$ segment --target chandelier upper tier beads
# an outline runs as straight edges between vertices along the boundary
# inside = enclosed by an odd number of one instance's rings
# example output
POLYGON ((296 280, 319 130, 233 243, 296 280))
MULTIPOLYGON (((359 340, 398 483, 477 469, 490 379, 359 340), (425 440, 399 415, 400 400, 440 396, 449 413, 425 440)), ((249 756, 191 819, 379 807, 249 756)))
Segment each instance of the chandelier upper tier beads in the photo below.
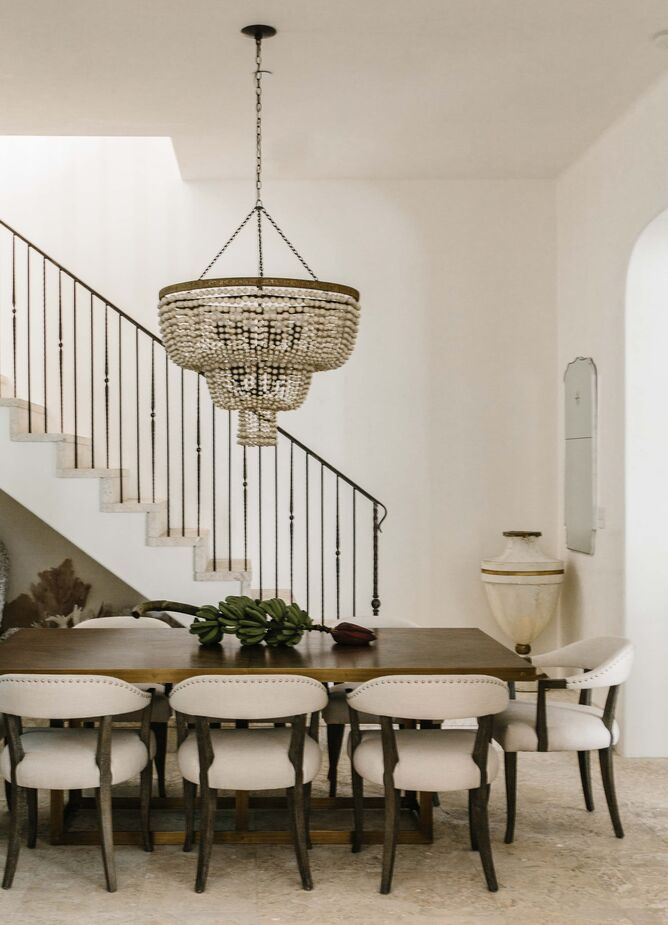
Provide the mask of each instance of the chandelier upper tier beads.
POLYGON ((354 348, 359 319, 359 292, 348 286, 320 281, 262 203, 262 78, 262 40, 277 34, 272 26, 251 25, 241 31, 255 40, 255 69, 254 73, 256 126, 255 204, 197 280, 173 284, 160 290, 159 317, 164 344, 171 359, 180 366, 204 374, 214 403, 220 408, 239 411, 238 443, 249 446, 276 445, 276 412, 297 409, 306 398, 313 373, 337 368, 345 363, 354 348), (204 278, 243 229, 254 223, 257 239, 258 276, 254 277, 204 278), (263 232, 267 226, 278 234, 308 274, 308 280, 265 276, 263 254, 263 232))

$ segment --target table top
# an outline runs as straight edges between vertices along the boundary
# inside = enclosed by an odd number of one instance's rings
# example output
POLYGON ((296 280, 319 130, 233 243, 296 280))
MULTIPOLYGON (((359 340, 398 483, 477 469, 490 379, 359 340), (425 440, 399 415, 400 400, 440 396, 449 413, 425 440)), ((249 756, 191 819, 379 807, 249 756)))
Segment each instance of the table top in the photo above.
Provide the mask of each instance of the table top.
POLYGON ((487 674, 509 681, 532 681, 537 673, 528 662, 479 629, 472 628, 377 628, 377 640, 369 646, 353 647, 334 645, 328 635, 317 633, 306 634, 298 646, 273 648, 264 645, 242 648, 235 638, 227 636, 221 646, 201 648, 196 638, 183 628, 161 631, 141 629, 99 629, 79 632, 59 629, 21 629, 0 645, 0 673, 89 674, 114 676, 130 682, 154 682, 173 683, 202 674, 259 674, 286 673, 309 676, 322 681, 361 681, 389 674, 487 674))

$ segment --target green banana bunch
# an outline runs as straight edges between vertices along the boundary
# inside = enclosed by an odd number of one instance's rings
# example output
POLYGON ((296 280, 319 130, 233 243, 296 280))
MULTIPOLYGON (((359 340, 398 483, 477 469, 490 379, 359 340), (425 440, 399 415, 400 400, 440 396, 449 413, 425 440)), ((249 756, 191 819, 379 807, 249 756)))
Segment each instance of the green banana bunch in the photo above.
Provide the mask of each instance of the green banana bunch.
POLYGON ((190 629, 191 633, 198 636, 202 645, 217 645, 225 634, 236 635, 243 646, 253 646, 265 642, 271 646, 296 646, 305 632, 314 625, 308 614, 295 603, 287 604, 283 599, 254 600, 247 596, 229 595, 224 601, 220 601, 217 606, 210 604, 198 609, 190 629))

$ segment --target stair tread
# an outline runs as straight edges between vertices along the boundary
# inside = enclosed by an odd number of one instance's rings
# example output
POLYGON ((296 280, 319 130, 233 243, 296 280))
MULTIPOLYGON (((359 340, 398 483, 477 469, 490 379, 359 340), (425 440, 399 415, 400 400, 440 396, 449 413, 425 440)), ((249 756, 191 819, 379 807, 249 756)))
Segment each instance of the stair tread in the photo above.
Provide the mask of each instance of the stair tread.
POLYGON ((13 440, 24 442, 56 442, 75 443, 81 446, 90 446, 91 442, 90 438, 84 437, 77 437, 76 435, 67 433, 37 432, 33 431, 31 432, 14 434, 12 437, 13 440))
POLYGON ((125 478, 130 476, 129 470, 125 469, 96 467, 92 468, 81 467, 77 468, 71 467, 56 469, 56 475, 60 478, 97 478, 101 479, 108 478, 120 478, 121 474, 125 478))

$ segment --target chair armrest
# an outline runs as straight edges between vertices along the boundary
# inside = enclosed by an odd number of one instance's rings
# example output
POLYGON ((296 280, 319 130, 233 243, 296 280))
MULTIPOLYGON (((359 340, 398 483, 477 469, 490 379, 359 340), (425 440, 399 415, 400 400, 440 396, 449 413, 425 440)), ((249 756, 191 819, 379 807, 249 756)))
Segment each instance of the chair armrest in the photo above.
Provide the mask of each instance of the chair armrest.
POLYGON ((546 695, 549 690, 567 689, 567 679, 556 679, 544 677, 538 679, 538 688, 536 717, 537 750, 540 752, 547 752, 549 748, 547 726, 547 714, 546 695))

